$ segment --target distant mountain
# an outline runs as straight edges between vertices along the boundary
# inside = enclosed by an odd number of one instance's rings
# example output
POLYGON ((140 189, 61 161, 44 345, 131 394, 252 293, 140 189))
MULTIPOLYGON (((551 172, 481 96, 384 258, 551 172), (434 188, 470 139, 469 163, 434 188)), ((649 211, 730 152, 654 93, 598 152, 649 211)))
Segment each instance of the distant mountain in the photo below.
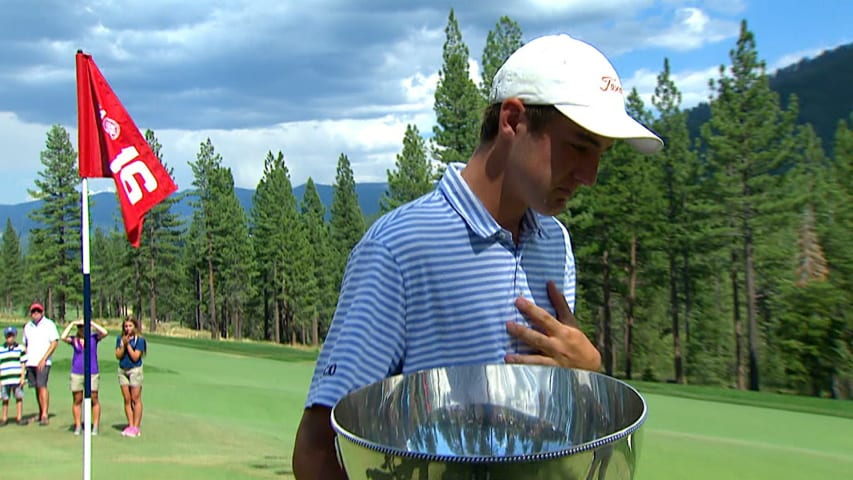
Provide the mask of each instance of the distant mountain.
MULTIPOLYGON (((806 59, 775 72, 770 78, 770 87, 779 94, 785 107, 792 93, 798 97, 799 111, 799 123, 812 125, 823 142, 824 149, 831 154, 838 120, 849 120, 853 107, 853 69, 853 44, 847 44, 826 52, 812 59, 806 59)), ((700 126, 710 118, 710 108, 706 102, 688 110, 688 127, 694 139, 698 134, 700 126)))
MULTIPOLYGON (((90 221, 92 232, 97 226, 106 229, 111 229, 116 225, 121 225, 121 219, 116 196, 114 192, 104 192, 90 196, 90 221)), ((21 239, 22 246, 26 249, 28 238, 28 233, 36 224, 29 218, 28 213, 41 205, 41 201, 31 201, 12 205, 0 205, 0 235, 2 232, 7 218, 11 219, 13 226, 21 239)), ((357 183, 356 190, 362 211, 368 220, 376 217, 380 210, 379 201, 387 187, 387 183, 357 183)), ((173 207, 173 211, 183 218, 188 224, 192 217, 193 209, 191 205, 192 197, 181 192, 178 203, 173 207)), ((251 211, 254 189, 235 188, 236 196, 247 213, 251 211)), ((315 184, 321 200, 326 207, 327 218, 331 207, 333 196, 333 186, 315 184)), ((305 189, 304 184, 294 188, 294 194, 300 203, 305 189)))

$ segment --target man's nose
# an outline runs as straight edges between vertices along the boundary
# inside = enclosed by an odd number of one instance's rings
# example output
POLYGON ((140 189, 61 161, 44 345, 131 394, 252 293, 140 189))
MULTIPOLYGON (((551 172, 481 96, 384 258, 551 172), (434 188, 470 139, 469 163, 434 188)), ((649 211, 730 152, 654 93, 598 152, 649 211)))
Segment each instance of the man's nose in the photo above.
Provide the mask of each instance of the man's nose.
POLYGON ((589 186, 594 184, 596 180, 601 154, 598 152, 591 152, 584 155, 574 173, 575 180, 579 183, 583 185, 589 186))

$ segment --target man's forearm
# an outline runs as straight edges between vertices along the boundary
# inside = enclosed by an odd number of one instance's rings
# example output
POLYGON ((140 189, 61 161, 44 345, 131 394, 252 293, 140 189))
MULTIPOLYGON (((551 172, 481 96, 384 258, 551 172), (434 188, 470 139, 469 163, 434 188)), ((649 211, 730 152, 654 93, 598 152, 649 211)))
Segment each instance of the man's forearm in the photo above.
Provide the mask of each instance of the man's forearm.
POLYGON ((51 357, 55 350, 58 344, 58 341, 54 340, 50 345, 47 351, 43 357, 42 358, 40 363, 42 362, 46 363, 49 358, 51 357))
POLYGON ((305 410, 296 435, 293 457, 293 473, 297 480, 346 480, 347 476, 339 465, 335 445, 335 435, 330 423, 330 408, 326 407, 316 406, 305 410))
POLYGON ((297 480, 347 480, 347 476, 340 467, 337 458, 337 454, 333 445, 330 449, 326 448, 318 448, 308 452, 303 451, 294 455, 293 462, 293 471, 294 475, 297 480))

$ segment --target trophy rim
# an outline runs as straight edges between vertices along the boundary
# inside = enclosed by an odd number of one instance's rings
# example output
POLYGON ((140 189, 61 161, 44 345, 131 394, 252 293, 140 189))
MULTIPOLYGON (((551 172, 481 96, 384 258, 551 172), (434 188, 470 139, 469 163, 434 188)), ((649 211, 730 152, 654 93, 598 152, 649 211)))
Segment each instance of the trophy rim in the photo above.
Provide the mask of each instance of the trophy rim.
POLYGON ((335 433, 355 445, 385 455, 391 455, 402 458, 431 462, 466 464, 539 462, 596 450, 605 445, 616 442, 636 432, 644 423, 648 414, 648 404, 638 390, 626 382, 598 372, 560 367, 529 365, 493 364, 495 365, 465 365, 428 369, 389 377, 352 391, 347 396, 371 387, 377 383, 398 380, 404 377, 425 374, 431 371, 442 370, 449 368, 464 367, 511 366, 515 367, 559 369, 580 371, 595 376, 604 377, 625 387, 639 399, 642 407, 639 417, 627 427, 600 438, 561 449, 533 454, 515 455, 491 455, 487 456, 467 455, 463 456, 418 452, 382 445, 359 437, 340 425, 336 417, 336 410, 342 399, 331 410, 331 422, 335 433))

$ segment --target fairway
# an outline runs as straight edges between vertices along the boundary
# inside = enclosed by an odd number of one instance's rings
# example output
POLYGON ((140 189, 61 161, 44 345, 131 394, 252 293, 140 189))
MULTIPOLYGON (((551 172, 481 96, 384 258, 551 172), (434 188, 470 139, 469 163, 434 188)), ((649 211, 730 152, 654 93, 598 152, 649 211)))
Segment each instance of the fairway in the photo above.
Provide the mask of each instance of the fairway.
MULTIPOLYGON (((112 356, 113 335, 99 346, 102 372, 101 384, 103 408, 101 434, 93 439, 93 478, 112 478, 118 476, 187 479, 291 478, 290 457, 295 433, 313 367, 312 354, 272 345, 221 343, 219 352, 208 350, 215 344, 206 341, 151 337, 145 370, 143 436, 135 439, 119 436, 125 421, 115 374, 116 363, 112 356)), ((637 480, 694 479, 769 479, 844 478, 853 468, 853 419, 650 394, 644 394, 650 406, 637 480)), ((0 429, 1 459, 4 465, 2 479, 54 479, 81 478, 82 438, 73 436, 68 429, 71 421, 67 374, 70 362, 70 346, 60 344, 51 376, 51 423, 49 427, 9 425, 0 429)), ((24 415, 34 415, 37 409, 32 391, 27 390, 24 415)))

